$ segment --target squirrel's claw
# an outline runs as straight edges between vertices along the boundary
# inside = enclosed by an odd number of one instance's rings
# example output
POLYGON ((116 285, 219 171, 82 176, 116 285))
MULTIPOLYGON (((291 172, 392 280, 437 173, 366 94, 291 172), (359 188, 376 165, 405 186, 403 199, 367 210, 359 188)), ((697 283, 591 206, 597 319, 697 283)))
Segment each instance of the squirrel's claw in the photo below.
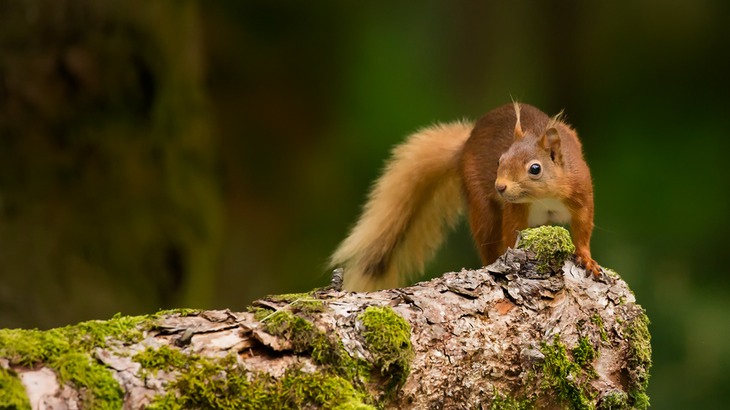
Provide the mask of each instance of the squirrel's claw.
POLYGON ((588 255, 586 255, 576 252, 576 264, 584 268, 586 272, 590 272, 595 279, 600 279, 605 275, 600 267, 597 262, 588 255))

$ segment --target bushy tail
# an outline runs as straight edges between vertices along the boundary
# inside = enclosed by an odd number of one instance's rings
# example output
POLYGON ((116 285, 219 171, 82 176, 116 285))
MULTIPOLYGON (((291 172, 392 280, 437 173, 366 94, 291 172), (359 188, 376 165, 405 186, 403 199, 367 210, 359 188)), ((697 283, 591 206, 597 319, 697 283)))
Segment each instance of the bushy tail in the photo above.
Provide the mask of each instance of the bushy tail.
POLYGON ((348 237, 342 242, 330 259, 331 267, 344 267, 344 289, 352 291, 363 291, 397 287, 414 272, 422 272, 426 261, 431 258, 442 242, 447 232, 458 220, 464 206, 461 182, 458 171, 459 152, 472 131, 473 124, 465 122, 454 122, 425 128, 412 135, 403 143, 395 148, 383 174, 373 187, 360 218, 348 237))

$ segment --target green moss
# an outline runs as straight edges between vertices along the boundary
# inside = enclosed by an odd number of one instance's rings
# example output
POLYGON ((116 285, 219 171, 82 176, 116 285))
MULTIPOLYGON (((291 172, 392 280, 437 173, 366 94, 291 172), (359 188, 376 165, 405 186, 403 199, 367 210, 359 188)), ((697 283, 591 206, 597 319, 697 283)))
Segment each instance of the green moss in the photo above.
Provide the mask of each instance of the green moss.
POLYGON ((260 380, 256 379, 252 382, 248 380, 246 372, 235 365, 235 358, 231 357, 217 361, 209 359, 204 359, 198 356, 191 355, 188 362, 181 369, 181 376, 173 383, 173 387, 178 391, 177 401, 181 408, 254 408, 249 406, 254 405, 261 395, 257 392, 261 391, 260 380))
MULTIPOLYGON (((352 387, 364 392, 364 384, 369 381, 373 366, 365 360, 352 358, 345 349, 341 341, 324 333, 306 319, 300 317, 288 310, 283 309, 278 311, 262 308, 254 308, 254 315, 259 318, 264 326, 264 330, 271 334, 288 340, 292 345, 292 350, 298 354, 309 354, 314 363, 321 365, 332 375, 347 381, 352 387)), ((297 299, 291 304, 295 304, 301 299, 297 299)))
POLYGON ((516 248, 533 252, 536 256, 538 263, 537 270, 542 273, 559 270, 567 259, 575 252, 575 247, 572 242, 569 232, 564 228, 557 226, 541 226, 539 227, 526 229, 520 232, 520 240, 516 248))
POLYGON ((502 394, 495 389, 493 395, 492 400, 489 407, 490 410, 531 410, 535 408, 534 400, 526 399, 520 400, 510 396, 502 394))
POLYGON ((287 310, 280 310, 271 314, 262 322, 266 331, 272 335, 281 337, 291 342, 294 353, 303 353, 311 350, 313 339, 316 338, 318 333, 312 323, 294 314, 287 310))
POLYGON ((542 388, 554 392, 558 399, 565 403, 572 409, 593 409, 592 399, 587 389, 586 383, 580 383, 584 376, 580 365, 570 359, 567 354, 566 347, 560 340, 559 336, 556 335, 552 345, 543 342, 541 350, 545 357, 542 364, 542 368, 544 379, 542 388))
POLYGON ((652 351, 651 342, 651 337, 648 328, 649 320, 645 313, 642 313, 626 323, 625 332, 628 337, 631 360, 637 364, 647 367, 651 366, 652 361, 651 358, 652 351))
POLYGON ((650 404, 650 399, 648 395, 644 389, 634 389, 629 392, 629 401, 632 405, 632 409, 645 409, 649 408, 650 404))
MULTIPOLYGON (((180 350, 169 347, 145 350, 132 358, 141 364, 144 370, 164 370, 178 374, 167 394, 156 398, 149 409, 185 409, 189 408, 242 409, 276 408, 287 409, 311 408, 352 409, 374 409, 375 400, 367 392, 366 386, 373 371, 373 365, 364 360, 350 357, 340 340, 326 334, 308 320, 295 313, 306 314, 309 307, 324 306, 320 303, 310 305, 311 299, 291 296, 288 307, 276 311, 259 307, 249 309, 260 320, 265 331, 290 342, 292 351, 299 355, 309 355, 312 361, 321 366, 317 373, 309 373, 297 368, 290 368, 283 377, 276 379, 268 375, 250 373, 240 367, 235 356, 222 359, 209 359, 194 355, 187 355, 180 350)), ((379 374, 387 378, 390 387, 399 385, 405 380, 413 353, 410 343, 410 326, 389 308, 368 308, 360 318, 365 328, 363 334, 367 347, 373 355, 379 374)))
POLYGON ((285 311, 276 312, 271 318, 273 322, 267 327, 267 331, 272 334, 283 337, 291 342, 295 353, 309 353, 315 363, 320 364, 332 364, 336 359, 337 353, 334 342, 307 320, 285 311))
MULTIPOLYGON (((263 323, 268 332, 291 341, 294 351, 299 354, 309 354, 314 362, 324 366, 321 373, 311 374, 291 368, 283 378, 277 380, 265 375, 252 375, 240 369, 234 357, 221 360, 212 360, 186 354, 172 347, 149 348, 132 357, 146 370, 178 371, 180 375, 174 383, 172 392, 156 399, 150 408, 207 408, 234 409, 279 408, 290 409, 312 407, 344 409, 372 409, 373 400, 364 390, 373 368, 367 361, 352 358, 339 340, 329 337, 310 322, 287 310, 274 311, 261 309, 267 315, 263 323)), ((80 389, 84 407, 103 409, 121 408, 123 394, 111 372, 88 353, 96 347, 106 347, 109 336, 130 344, 141 340, 143 331, 154 326, 154 320, 164 315, 174 314, 187 315, 198 313, 194 310, 162 311, 150 316, 131 317, 118 315, 108 321, 92 321, 46 331, 10 329, 0 330, 0 355, 9 359, 11 363, 29 366, 42 361, 56 371, 61 382, 71 383, 80 389)), ((389 308, 369 308, 362 316, 366 329, 364 334, 380 372, 399 383, 406 379, 411 356, 394 348, 400 346, 410 353, 410 327, 389 308)), ((0 377, 3 395, 20 393, 21 404, 24 397, 23 391, 17 379, 5 371, 0 377)), ((13 399, 0 395, 0 404, 11 403, 13 399)), ((291 304, 296 304, 304 299, 296 299, 291 304)), ((304 313, 307 308, 297 310, 304 313)))
POLYGON ((593 369, 592 362, 596 359, 598 355, 590 341, 587 337, 580 337, 576 346, 572 350, 573 359, 578 366, 579 366, 590 375, 595 377, 595 370, 593 369))
POLYGON ((383 307, 369 306, 359 317, 365 328, 362 334, 366 342, 366 346, 373 357, 373 363, 382 375, 390 379, 389 388, 396 388, 404 383, 410 371, 410 363, 414 356, 413 348, 410 341, 411 329, 409 324, 389 307, 383 307))
POLYGON ((127 343, 132 343, 141 340, 143 330, 152 326, 154 321, 144 316, 122 316, 118 314, 108 321, 89 321, 70 326, 42 331, 34 329, 0 329, 0 356, 8 359, 11 364, 30 367, 43 362, 56 372, 61 382, 70 382, 84 393, 83 402, 85 407, 98 409, 121 408, 122 394, 120 387, 108 369, 92 357, 90 352, 97 347, 106 347, 109 337, 127 343))
POLYGON ((19 378, 11 371, 0 366, 0 409, 31 410, 30 403, 24 388, 19 378))
POLYGON ((370 377, 373 371, 373 366, 365 360, 357 358, 352 358, 346 351, 342 342, 338 340, 336 346, 332 349, 333 354, 329 357, 331 365, 333 366, 337 374, 349 380, 351 380, 358 385, 362 385, 370 381, 370 377))
POLYGON ((649 407, 649 396, 645 393, 648 387, 649 373, 652 363, 651 356, 652 352, 651 343, 651 337, 648 328, 649 320, 644 311, 642 310, 631 320, 625 322, 624 333, 627 337, 629 346, 628 363, 630 367, 629 378, 629 400, 631 407, 639 409, 645 409, 649 407))
POLYGON ((292 345, 292 350, 299 354, 308 353, 316 364, 330 366, 333 372, 355 383, 360 384, 368 381, 373 367, 365 360, 352 358, 345 350, 342 342, 328 336, 323 332, 315 327, 312 323, 286 310, 274 311, 266 309, 256 311, 255 315, 264 316, 261 320, 264 325, 264 330, 273 335, 281 337, 289 341, 292 345))
POLYGON ((156 313, 150 316, 150 318, 159 318, 165 316, 172 315, 176 314, 182 317, 193 316, 198 315, 201 311, 200 309, 184 308, 176 308, 172 309, 166 309, 160 310, 156 313))
POLYGON ((36 363, 46 361, 51 357, 67 351, 71 350, 71 345, 69 341, 65 336, 65 332, 61 329, 52 329, 47 331, 18 329, 0 329, 0 356, 8 359, 11 364, 17 364, 25 366, 31 366, 36 363))
POLYGON ((105 321, 93 321, 83 322, 76 325, 42 331, 34 329, 0 329, 0 356, 8 358, 12 363, 29 366, 35 363, 48 361, 52 357, 74 351, 86 352, 96 347, 105 347, 108 339, 113 338, 124 342, 131 343, 141 340, 143 324, 148 323, 151 327, 151 321, 145 316, 127 316, 115 315, 112 319, 105 321))
POLYGON ((324 311, 326 307, 322 301, 313 298, 307 293, 299 294, 285 294, 266 297, 270 301, 289 303, 286 307, 276 310, 258 306, 249 307, 248 311, 254 313, 254 318, 262 323, 266 332, 284 339, 290 342, 295 353, 312 352, 313 359, 320 364, 324 363, 326 358, 330 357, 334 342, 331 342, 327 336, 306 319, 296 315, 297 312, 308 316, 324 311))
POLYGON ((195 408, 218 409, 256 409, 271 408, 282 409, 323 408, 349 410, 360 409, 375 409, 367 403, 369 396, 354 387, 348 380, 328 372, 314 373, 307 373, 297 369, 289 369, 281 379, 275 379, 265 374, 251 374, 242 369, 236 362, 235 355, 220 359, 208 359, 195 355, 191 355, 183 362, 167 362, 168 369, 177 369, 179 374, 167 394, 155 398, 147 409, 184 409, 195 408))
POLYGON ((311 315, 317 313, 323 312, 326 308, 323 301, 315 299, 300 299, 295 301, 291 303, 290 308, 295 312, 300 312, 306 315, 311 315))
POLYGON ((51 368, 55 369, 61 382, 70 382, 79 388, 85 408, 102 409, 121 409, 123 402, 123 393, 118 383, 107 368, 91 358, 88 354, 79 352, 69 352, 54 359, 48 364, 51 368))
POLYGON ((132 360, 139 363, 143 369, 156 371, 159 370, 166 370, 170 368, 180 368, 184 366, 187 361, 189 356, 184 354, 179 350, 166 345, 164 345, 156 349, 149 347, 145 350, 133 356, 132 360))
POLYGON ((118 313, 111 319, 104 321, 99 320, 84 322, 63 328, 66 337, 70 340, 72 344, 83 350, 87 350, 97 347, 105 346, 108 338, 113 338, 129 344, 137 342, 141 340, 143 330, 141 325, 146 323, 151 326, 151 318, 144 316, 123 316, 118 313))
POLYGON ((601 398, 597 407, 600 410, 623 410, 629 408, 628 400, 628 396, 622 391, 616 390, 608 393, 601 398))
POLYGON ((374 409, 374 407, 365 403, 367 396, 357 390, 346 380, 338 376, 315 373, 306 373, 299 371, 289 371, 279 383, 280 395, 284 397, 286 405, 294 409, 299 409, 314 405, 318 408, 345 409, 374 409))
POLYGON ((276 303, 288 303, 288 309, 295 313, 300 312, 309 315, 322 312, 326 307, 323 301, 318 299, 313 296, 313 292, 306 293, 294 293, 274 295, 269 295, 264 299, 276 303))
POLYGON ((261 322, 274 312, 274 310, 272 309, 256 306, 248 306, 247 311, 254 314, 254 319, 261 322))
POLYGON ((269 295, 264 299, 274 302, 279 302, 292 303, 299 300, 313 299, 312 292, 306 292, 304 293, 293 293, 273 295, 269 295))
MULTIPOLYGON (((261 389, 259 379, 249 381, 245 372, 235 365, 235 357, 230 357, 218 360, 202 358, 196 355, 189 355, 181 362, 174 361, 165 363, 166 370, 170 371, 175 370, 180 374, 171 384, 167 393, 154 399, 147 409, 186 409, 191 408, 232 409, 236 408, 251 409, 258 405, 265 404, 261 401, 258 393, 261 389)), ((165 352, 159 356, 168 356, 165 352)), ((149 356, 156 356, 151 351, 149 356)))

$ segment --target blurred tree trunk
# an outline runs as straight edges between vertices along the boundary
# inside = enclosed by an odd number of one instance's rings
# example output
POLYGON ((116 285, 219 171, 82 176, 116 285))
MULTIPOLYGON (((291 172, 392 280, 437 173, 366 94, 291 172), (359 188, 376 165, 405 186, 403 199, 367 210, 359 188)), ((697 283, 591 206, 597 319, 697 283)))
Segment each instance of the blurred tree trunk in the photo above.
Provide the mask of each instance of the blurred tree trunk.
POLYGON ((210 297, 221 232, 221 197, 216 176, 216 147, 212 136, 204 88, 203 61, 197 2, 188 0, 156 2, 0 0, 0 326, 33 325, 42 327, 109 315, 117 311, 142 312, 173 305, 206 306, 210 297))

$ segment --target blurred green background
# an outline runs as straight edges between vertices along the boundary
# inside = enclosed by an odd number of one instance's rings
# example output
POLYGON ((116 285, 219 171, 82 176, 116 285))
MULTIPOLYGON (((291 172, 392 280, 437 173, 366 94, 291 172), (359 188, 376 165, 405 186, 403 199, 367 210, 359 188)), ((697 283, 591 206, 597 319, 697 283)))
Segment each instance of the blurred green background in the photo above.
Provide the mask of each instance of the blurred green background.
MULTIPOLYGON (((0 0, 0 327, 50 327, 113 315, 146 313, 173 306, 240 309, 264 294, 307 290, 327 283, 326 259, 358 216, 360 205, 393 145, 422 125, 465 117, 473 119, 513 98, 536 105, 552 115, 562 109, 581 136, 595 182, 596 217, 592 254, 601 264, 619 271, 650 315, 655 359, 649 390, 654 408, 721 408, 726 404, 730 361, 730 251, 723 238, 730 225, 730 191, 725 164, 730 147, 730 80, 730 2, 712 0, 608 2, 537 1, 489 2, 297 2, 160 0, 156 1, 80 1, 0 0)), ((480 265, 464 223, 428 269, 431 274, 480 265)))

